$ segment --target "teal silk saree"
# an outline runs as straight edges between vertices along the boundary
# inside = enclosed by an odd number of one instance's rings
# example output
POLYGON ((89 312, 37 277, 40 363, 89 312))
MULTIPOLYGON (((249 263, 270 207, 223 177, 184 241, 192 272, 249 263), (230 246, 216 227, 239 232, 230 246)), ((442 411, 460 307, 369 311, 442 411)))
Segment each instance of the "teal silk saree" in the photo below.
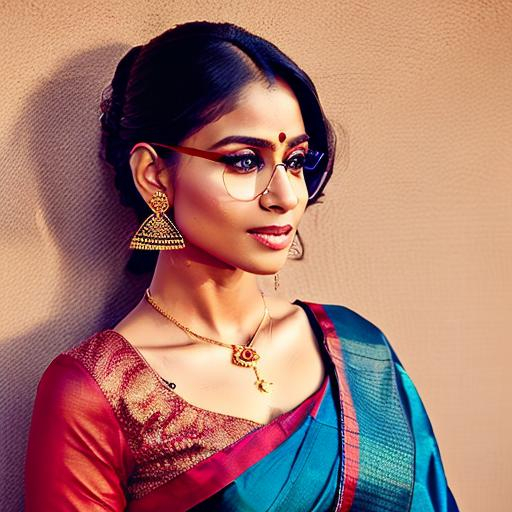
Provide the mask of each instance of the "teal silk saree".
POLYGON ((301 404, 265 425, 195 407, 161 384, 154 372, 121 335, 111 330, 101 331, 59 356, 49 366, 39 384, 31 427, 26 466, 26 511, 98 510, 140 512, 218 511, 235 512, 387 512, 458 512, 458 508, 446 480, 439 450, 427 413, 414 385, 382 331, 359 314, 341 305, 325 305, 297 300, 293 303, 303 308, 317 337, 327 370, 322 386, 301 404))
MULTIPOLYGON (((330 360, 333 371, 314 398, 311 410, 294 431, 276 448, 266 450, 263 427, 240 441, 244 445, 251 443, 258 445, 253 464, 227 485, 190 510, 201 511, 253 512, 260 511, 305 511, 318 512, 331 510, 381 512, 413 511, 418 512, 443 511, 459 511, 447 483, 437 443, 425 409, 415 387, 383 333, 353 311, 339 306, 310 304, 297 300, 293 302, 304 308, 330 360)), ((221 472, 230 461, 220 453, 211 458, 219 458, 219 466, 214 470, 221 472)), ((192 486, 208 486, 208 478, 204 482, 198 472, 198 480, 186 483, 192 486)))

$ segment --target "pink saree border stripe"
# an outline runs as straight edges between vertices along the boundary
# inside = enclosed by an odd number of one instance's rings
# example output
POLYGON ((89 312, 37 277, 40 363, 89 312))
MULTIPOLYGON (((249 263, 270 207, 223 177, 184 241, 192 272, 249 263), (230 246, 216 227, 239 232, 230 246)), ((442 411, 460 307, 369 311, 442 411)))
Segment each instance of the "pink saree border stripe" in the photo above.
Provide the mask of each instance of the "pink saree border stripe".
POLYGON ((157 489, 153 492, 133 502, 129 510, 133 512, 156 510, 172 503, 173 511, 178 512, 184 511, 200 503, 219 491, 268 454, 288 438, 310 414, 316 414, 325 394, 329 377, 327 373, 321 387, 296 408, 277 417, 269 423, 253 430, 231 445, 200 462, 193 467, 157 489))
POLYGON ((359 427, 350 389, 345 374, 343 356, 340 339, 337 335, 335 325, 329 317, 325 309, 321 304, 305 302, 313 312, 325 336, 325 344, 335 365, 340 389, 340 403, 343 416, 343 430, 341 434, 341 439, 344 455, 342 459, 344 466, 341 474, 344 475, 341 493, 341 506, 337 508, 341 512, 348 512, 352 506, 356 490, 359 473, 359 427))

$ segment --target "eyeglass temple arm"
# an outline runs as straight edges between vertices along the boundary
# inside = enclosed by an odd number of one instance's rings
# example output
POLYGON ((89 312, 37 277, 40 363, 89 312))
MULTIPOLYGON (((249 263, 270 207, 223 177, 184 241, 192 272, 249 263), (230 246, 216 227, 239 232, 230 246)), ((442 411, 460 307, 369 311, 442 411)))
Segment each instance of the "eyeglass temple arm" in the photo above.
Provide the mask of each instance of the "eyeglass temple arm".
POLYGON ((144 147, 150 151, 155 156, 156 154, 154 148, 151 146, 156 146, 186 154, 193 156, 197 156, 203 158, 214 161, 218 161, 224 156, 222 153, 209 151, 193 148, 181 146, 169 145, 159 143, 151 142, 147 143, 141 142, 134 145, 130 152, 130 156, 137 149, 140 147, 144 147))

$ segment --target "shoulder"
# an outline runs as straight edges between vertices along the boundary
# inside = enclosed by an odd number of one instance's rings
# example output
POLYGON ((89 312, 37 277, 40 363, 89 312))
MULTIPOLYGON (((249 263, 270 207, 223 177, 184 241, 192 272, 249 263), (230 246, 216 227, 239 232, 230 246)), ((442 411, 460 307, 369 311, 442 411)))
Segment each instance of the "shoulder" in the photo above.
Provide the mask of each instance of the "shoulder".
POLYGON ((308 301, 298 301, 306 304, 310 308, 314 315, 321 325, 324 331, 335 330, 334 334, 341 338, 349 338, 356 341, 379 345, 384 344, 387 340, 382 330, 374 323, 360 313, 344 305, 334 304, 317 303, 308 301))
POLYGON ((358 366, 365 360, 369 362, 373 360, 372 367, 379 361, 396 363, 401 364, 399 359, 389 340, 381 328, 362 314, 344 305, 319 303, 299 300, 295 302, 302 302, 309 306, 309 311, 305 309, 308 316, 313 314, 326 337, 326 343, 332 347, 338 344, 345 354, 346 361, 358 366))
POLYGON ((105 344, 101 333, 96 333, 74 347, 60 353, 51 361, 42 374, 37 389, 37 397, 39 401, 59 407, 76 403, 79 399, 92 396, 91 392, 99 387, 89 369, 94 358, 94 351, 97 346, 105 344))
POLYGON ((131 377, 136 380, 137 376, 133 374, 130 353, 125 357, 127 350, 119 336, 114 331, 104 330, 95 333, 71 348, 60 353, 52 360, 43 373, 38 385, 33 410, 33 423, 38 429, 59 431, 74 443, 79 439, 92 443, 91 432, 95 433, 95 441, 107 443, 119 449, 119 453, 124 453, 127 439, 122 411, 127 391, 126 380, 131 377))
POLYGON ((38 400, 54 404, 54 406, 69 407, 81 400, 84 406, 92 401, 86 399, 96 397, 96 406, 98 399, 105 399, 104 393, 108 385, 108 381, 112 382, 112 372, 122 366, 126 366, 129 361, 125 356, 124 352, 129 352, 128 348, 114 331, 107 330, 99 331, 84 339, 74 346, 60 353, 52 360, 43 373, 39 382, 37 390, 38 400))
POLYGON ((330 317, 336 322, 338 326, 343 328, 343 333, 355 338, 379 343, 383 333, 379 327, 362 314, 344 305, 334 304, 322 304, 322 306, 330 317))
POLYGON ((78 346, 63 352, 56 356, 45 369, 38 383, 33 411, 33 422, 53 428, 74 438, 81 432, 87 432, 91 429, 102 425, 102 432, 118 432, 118 425, 113 415, 112 404, 105 392, 95 373, 91 371, 91 363, 96 357, 78 357, 79 354, 87 354, 89 349, 99 342, 99 338, 95 335, 78 346))
POLYGON ((67 356, 81 363, 84 367, 89 368, 95 365, 100 361, 110 357, 119 351, 126 348, 122 338, 115 332, 109 329, 105 329, 97 332, 84 339, 74 346, 65 351, 60 354, 62 356, 67 356))
POLYGON ((120 385, 127 373, 132 372, 134 368, 140 368, 141 364, 140 359, 136 356, 132 347, 127 343, 123 337, 116 332, 110 329, 107 329, 97 332, 87 338, 75 346, 62 353, 60 357, 66 357, 74 361, 85 369, 98 384, 102 389, 111 388, 115 380, 120 385))

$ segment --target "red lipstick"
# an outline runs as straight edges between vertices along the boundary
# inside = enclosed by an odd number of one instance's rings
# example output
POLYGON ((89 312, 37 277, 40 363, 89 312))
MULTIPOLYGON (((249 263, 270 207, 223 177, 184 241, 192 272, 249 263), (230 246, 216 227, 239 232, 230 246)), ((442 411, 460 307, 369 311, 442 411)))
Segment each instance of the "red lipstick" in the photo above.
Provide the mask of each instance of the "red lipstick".
POLYGON ((274 250, 280 250, 288 247, 291 241, 292 230, 292 226, 288 225, 284 226, 278 226, 274 225, 264 227, 252 228, 248 231, 251 237, 266 246, 274 250))
POLYGON ((248 231, 251 233, 263 233, 268 234, 279 235, 286 234, 292 230, 292 226, 290 225, 278 226, 280 225, 273 225, 269 226, 266 226, 251 228, 248 231))

